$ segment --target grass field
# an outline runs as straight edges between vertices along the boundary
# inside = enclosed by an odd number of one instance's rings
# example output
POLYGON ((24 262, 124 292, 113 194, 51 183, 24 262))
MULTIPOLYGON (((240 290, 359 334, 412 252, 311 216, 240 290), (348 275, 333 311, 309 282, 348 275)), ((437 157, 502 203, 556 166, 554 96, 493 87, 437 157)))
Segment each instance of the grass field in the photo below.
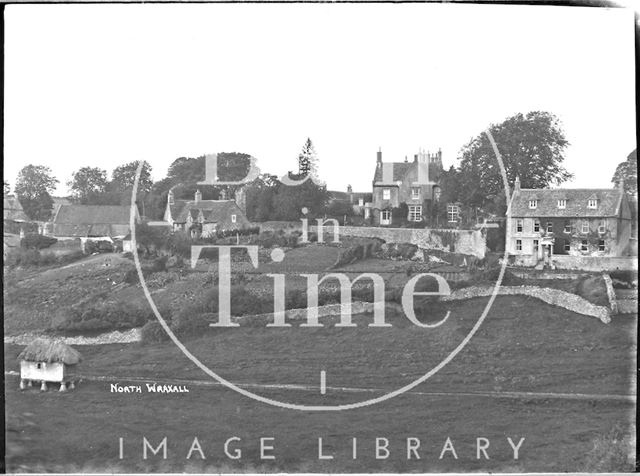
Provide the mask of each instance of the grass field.
MULTIPOLYGON (((630 444, 608 438, 613 430, 633 434, 634 406, 628 402, 545 398, 497 398, 454 394, 513 391, 626 395, 634 392, 636 316, 616 318, 610 325, 521 297, 498 297, 485 324, 455 360, 414 391, 426 393, 441 392, 448 395, 406 394, 370 407, 340 412, 323 413, 286 410, 262 404, 222 387, 191 385, 185 394, 127 394, 110 392, 111 383, 130 384, 125 377, 142 377, 178 385, 180 379, 209 380, 173 344, 151 345, 128 344, 78 347, 85 357, 79 372, 88 376, 112 376, 104 381, 86 380, 70 393, 18 391, 18 377, 6 377, 8 470, 105 471, 416 471, 558 471, 631 469, 623 456, 604 463, 596 448, 612 444, 617 454, 625 456, 630 444), (165 435, 168 439, 168 459, 157 456, 142 459, 142 436, 157 446, 165 435), (230 460, 223 452, 224 441, 234 436, 241 438, 242 460, 230 460), (276 461, 260 460, 259 437, 274 437, 276 461), (420 460, 407 460, 405 444, 409 436, 421 439, 420 460), (375 459, 375 437, 389 439, 390 458, 375 459), (490 439, 489 460, 476 459, 476 437, 490 439), (198 454, 185 460, 194 437, 198 437, 207 459, 201 462, 198 454), (526 438, 516 461, 506 437, 526 438), (448 436, 454 443, 458 459, 449 454, 438 458, 448 436), (334 454, 334 460, 318 460, 318 438, 324 438, 324 452, 334 454), (359 441, 358 459, 352 460, 351 437, 359 441), (124 437, 125 459, 118 459, 118 440, 124 437)), ((308 405, 348 403, 378 395, 407 383, 437 363, 470 328, 486 300, 476 299, 450 305, 453 317, 439 330, 418 330, 402 316, 388 316, 394 327, 382 329, 340 329, 330 326, 319 329, 268 329, 259 323, 236 329, 214 331, 186 342, 188 348, 215 371, 237 383, 308 385, 309 389, 254 388, 259 395, 308 405), (319 370, 327 371, 327 394, 319 394, 319 370), (373 389, 366 393, 332 390, 340 386, 373 389)), ((16 370, 19 346, 7 345, 5 351, 6 370, 16 370)), ((366 315, 354 320, 363 327, 366 315)))

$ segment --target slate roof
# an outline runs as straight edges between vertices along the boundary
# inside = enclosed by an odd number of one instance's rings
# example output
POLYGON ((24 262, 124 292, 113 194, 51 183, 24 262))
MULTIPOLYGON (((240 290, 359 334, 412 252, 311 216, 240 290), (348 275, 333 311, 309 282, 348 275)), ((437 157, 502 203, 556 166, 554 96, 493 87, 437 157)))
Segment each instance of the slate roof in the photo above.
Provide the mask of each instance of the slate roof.
POLYGON ((609 217, 618 216, 623 195, 620 189, 525 189, 515 190, 512 196, 511 207, 511 216, 516 217, 609 217), (597 209, 588 209, 588 199, 597 198, 597 209), (566 200, 566 208, 560 209, 557 205, 558 200, 566 200), (537 207, 533 209, 529 208, 529 200, 537 200, 537 207))
POLYGON ((171 214, 175 223, 186 223, 187 217, 190 213, 193 220, 196 220, 201 210, 206 222, 219 222, 224 220, 230 214, 234 213, 237 214, 242 212, 233 200, 201 200, 197 202, 189 200, 175 200, 174 204, 170 206, 171 214))
MULTIPOLYGON (((382 164, 393 164, 393 182, 402 181, 407 173, 415 164, 412 162, 382 162, 382 164)), ((383 166, 381 167, 376 167, 374 178, 374 185, 379 182, 382 182, 383 174, 383 166)))
POLYGON ((129 231, 130 206, 82 205, 61 205, 58 210, 53 219, 53 236, 72 236, 76 237, 99 236, 121 236, 126 235, 129 231))
POLYGON ((56 224, 128 224, 130 217, 130 207, 125 205, 124 206, 98 205, 62 205, 52 221, 56 224))
POLYGON ((21 221, 29 221, 29 219, 25 213, 19 201, 16 196, 10 195, 5 195, 4 198, 4 207, 3 216, 4 220, 21 221))

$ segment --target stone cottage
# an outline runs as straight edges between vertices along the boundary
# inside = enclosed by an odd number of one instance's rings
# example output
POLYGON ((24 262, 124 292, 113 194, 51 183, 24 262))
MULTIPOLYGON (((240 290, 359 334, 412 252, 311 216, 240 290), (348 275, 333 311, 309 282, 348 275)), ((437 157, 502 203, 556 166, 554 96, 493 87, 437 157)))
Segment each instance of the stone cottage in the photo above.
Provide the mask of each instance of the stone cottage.
POLYGON ((377 153, 376 167, 372 187, 372 199, 371 212, 374 224, 385 226, 393 225, 392 210, 405 203, 408 208, 407 220, 413 222, 422 222, 429 216, 432 206, 440 197, 440 188, 437 181, 442 168, 442 152, 430 153, 421 151, 410 161, 405 157, 404 162, 383 162, 381 149, 377 153))
MULTIPOLYGON (((130 219, 131 207, 127 205, 60 205, 56 210, 51 221, 44 225, 43 234, 54 237, 60 240, 66 240, 80 238, 83 245, 88 241, 107 241, 112 242, 116 239, 121 239, 130 233, 130 219)), ((136 207, 135 212, 135 220, 137 224, 141 221, 136 207)))
POLYGON ((169 223, 173 231, 186 231, 192 238, 213 236, 219 231, 249 228, 250 223, 245 214, 234 200, 203 200, 201 192, 197 189, 193 200, 185 200, 175 199, 173 191, 169 191, 164 218, 164 221, 169 223))
POLYGON ((506 226, 506 250, 512 257, 513 263, 525 266, 552 265, 552 257, 556 255, 617 257, 628 255, 631 232, 631 215, 627 197, 622 187, 611 189, 524 189, 520 187, 520 180, 516 180, 510 204, 511 217, 506 226))

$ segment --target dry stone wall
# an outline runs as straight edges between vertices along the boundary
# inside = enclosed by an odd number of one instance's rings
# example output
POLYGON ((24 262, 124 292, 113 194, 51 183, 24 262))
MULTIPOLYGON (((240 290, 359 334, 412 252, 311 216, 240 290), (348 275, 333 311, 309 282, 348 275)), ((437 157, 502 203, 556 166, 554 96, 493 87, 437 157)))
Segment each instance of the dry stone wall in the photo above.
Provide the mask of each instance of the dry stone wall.
MULTIPOLYGON (((380 238, 389 243, 399 243, 404 242, 413 244, 423 249, 433 249, 450 252, 472 255, 481 259, 485 257, 486 245, 486 235, 480 230, 429 229, 390 228, 382 227, 363 227, 341 226, 340 231, 341 236, 347 236, 369 238, 380 238)), ((332 226, 325 226, 324 241, 329 242, 333 240, 332 226)), ((317 226, 309 226, 310 231, 317 232, 317 226)))

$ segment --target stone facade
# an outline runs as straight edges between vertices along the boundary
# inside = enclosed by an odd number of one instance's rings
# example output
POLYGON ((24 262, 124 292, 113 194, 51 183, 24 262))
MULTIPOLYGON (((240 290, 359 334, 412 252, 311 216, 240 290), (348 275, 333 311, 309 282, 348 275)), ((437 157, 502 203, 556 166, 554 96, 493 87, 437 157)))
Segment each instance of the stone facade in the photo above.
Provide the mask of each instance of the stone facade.
POLYGON ((626 196, 621 189, 521 189, 517 179, 510 205, 511 216, 506 229, 506 250, 511 257, 511 262, 521 266, 553 265, 554 258, 560 256, 572 256, 617 257, 629 254, 632 223, 629 206, 626 196))
POLYGON ((372 185, 373 189, 371 211, 373 223, 377 225, 388 226, 393 225, 392 209, 397 208, 404 203, 409 207, 407 220, 418 222, 429 216, 432 205, 439 197, 438 177, 442 169, 442 151, 433 154, 421 152, 415 155, 411 163, 405 157, 405 162, 383 162, 381 150, 377 154, 376 169, 372 185))

